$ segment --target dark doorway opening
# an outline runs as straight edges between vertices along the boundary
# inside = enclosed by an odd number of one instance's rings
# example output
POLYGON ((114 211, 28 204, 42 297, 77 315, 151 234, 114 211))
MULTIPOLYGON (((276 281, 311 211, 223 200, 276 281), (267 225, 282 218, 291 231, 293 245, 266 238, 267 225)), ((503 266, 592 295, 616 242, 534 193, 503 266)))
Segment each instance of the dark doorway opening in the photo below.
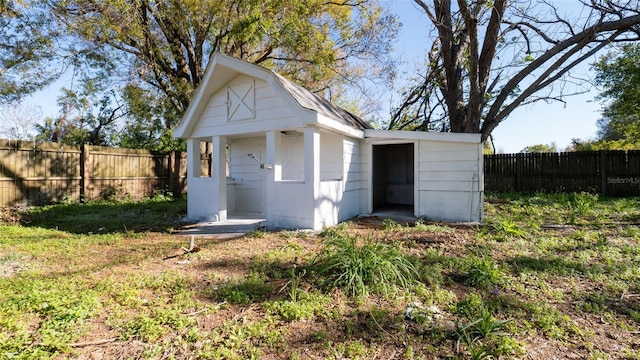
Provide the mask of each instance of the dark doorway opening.
POLYGON ((414 143, 407 143, 404 144, 373 145, 372 183, 373 199, 373 212, 393 210, 414 213, 414 143))

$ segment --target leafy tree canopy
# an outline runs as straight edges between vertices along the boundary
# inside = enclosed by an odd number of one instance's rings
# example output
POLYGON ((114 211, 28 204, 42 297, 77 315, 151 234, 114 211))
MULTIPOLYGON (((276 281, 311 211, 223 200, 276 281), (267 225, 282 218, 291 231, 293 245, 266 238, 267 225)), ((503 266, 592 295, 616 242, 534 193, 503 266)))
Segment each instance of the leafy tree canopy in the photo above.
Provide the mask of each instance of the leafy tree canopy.
POLYGON ((50 19, 42 8, 34 7, 32 3, 27 1, 0 0, 0 52, 0 104, 6 104, 12 102, 17 102, 25 95, 33 92, 52 82, 58 76, 49 62, 55 55, 54 46, 55 32, 50 19))
POLYGON ((107 69, 120 99, 126 108, 128 125, 118 141, 125 146, 155 147, 144 139, 152 136, 157 139, 170 137, 170 129, 177 124, 188 105, 194 90, 202 81, 206 66, 215 53, 219 52, 273 69, 317 93, 326 90, 338 95, 346 88, 360 84, 363 78, 382 79, 392 73, 388 55, 399 24, 376 0, 304 1, 288 0, 41 0, 62 24, 66 35, 76 40, 66 42, 67 51, 77 55, 74 65, 83 70, 82 82, 107 69))
POLYGON ((636 141, 636 142, 627 141, 623 139, 619 140, 585 139, 573 139, 568 151, 588 151, 611 150, 640 150, 640 143, 636 141))
POLYGON ((640 44, 626 44, 613 51, 609 52, 591 66, 596 72, 595 82, 601 89, 598 99, 603 101, 602 117, 597 122, 598 131, 595 139, 589 140, 573 139, 572 148, 577 151, 598 150, 640 150, 640 44))
POLYGON ((558 150, 557 145, 553 142, 549 144, 539 144, 527 146, 520 151, 522 153, 545 153, 558 152, 558 150))
POLYGON ((603 118, 599 120, 598 125, 599 130, 598 135, 599 140, 611 141, 624 140, 628 142, 640 142, 640 44, 627 44, 618 51, 609 53, 601 58, 593 67, 596 72, 596 83, 603 89, 599 97, 605 104, 602 114, 603 118))

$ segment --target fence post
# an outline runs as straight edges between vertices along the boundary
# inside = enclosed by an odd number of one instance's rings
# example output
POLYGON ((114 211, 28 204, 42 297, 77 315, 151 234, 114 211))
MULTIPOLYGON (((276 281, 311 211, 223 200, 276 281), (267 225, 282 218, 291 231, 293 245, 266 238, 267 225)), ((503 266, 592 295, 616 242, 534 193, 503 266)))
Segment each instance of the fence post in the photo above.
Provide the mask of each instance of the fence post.
POLYGON ((171 193, 175 195, 176 186, 175 185, 175 157, 176 159, 175 151, 169 151, 168 154, 168 159, 169 163, 168 170, 169 181, 168 184, 168 188, 171 193))
POLYGON ((86 146, 83 142, 80 147, 80 196, 79 200, 81 203, 85 201, 86 191, 87 186, 86 179, 86 160, 87 156, 86 151, 86 146))
POLYGON ((515 163, 515 170, 516 174, 515 183, 515 190, 516 192, 520 191, 520 179, 521 181, 522 168, 521 170, 522 165, 520 160, 522 160, 522 154, 516 154, 514 158, 515 158, 514 165, 515 163))
POLYGON ((606 197, 607 193, 607 178, 606 169, 607 151, 605 150, 601 150, 600 152, 599 150, 600 159, 599 163, 601 178, 601 195, 606 197))
POLYGON ((81 145, 80 162, 80 185, 81 183, 80 192, 80 202, 87 202, 90 197, 89 191, 91 180, 91 164, 90 160, 91 154, 90 145, 84 144, 81 145))

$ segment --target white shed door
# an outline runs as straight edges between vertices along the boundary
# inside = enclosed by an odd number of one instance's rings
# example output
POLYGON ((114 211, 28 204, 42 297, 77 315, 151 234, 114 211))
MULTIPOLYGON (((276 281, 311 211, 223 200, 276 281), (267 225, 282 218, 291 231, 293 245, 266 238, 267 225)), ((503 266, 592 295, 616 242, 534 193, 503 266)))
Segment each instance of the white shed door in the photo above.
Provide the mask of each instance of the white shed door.
POLYGON ((234 140, 230 146, 230 177, 234 179, 235 193, 235 208, 237 212, 263 213, 266 199, 266 170, 261 169, 259 161, 263 163, 266 159, 266 147, 264 138, 253 138, 251 139, 234 140))

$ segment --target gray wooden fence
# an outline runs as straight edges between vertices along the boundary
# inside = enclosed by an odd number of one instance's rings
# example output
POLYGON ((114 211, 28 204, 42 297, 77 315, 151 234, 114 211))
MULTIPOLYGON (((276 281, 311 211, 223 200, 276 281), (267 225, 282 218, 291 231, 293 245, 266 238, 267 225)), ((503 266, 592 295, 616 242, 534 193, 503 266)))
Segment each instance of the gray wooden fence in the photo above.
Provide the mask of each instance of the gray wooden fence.
POLYGON ((640 151, 595 151, 593 152, 532 153, 484 155, 484 166, 485 190, 490 191, 543 192, 577 192, 584 191, 603 194, 609 196, 640 196, 640 151))

